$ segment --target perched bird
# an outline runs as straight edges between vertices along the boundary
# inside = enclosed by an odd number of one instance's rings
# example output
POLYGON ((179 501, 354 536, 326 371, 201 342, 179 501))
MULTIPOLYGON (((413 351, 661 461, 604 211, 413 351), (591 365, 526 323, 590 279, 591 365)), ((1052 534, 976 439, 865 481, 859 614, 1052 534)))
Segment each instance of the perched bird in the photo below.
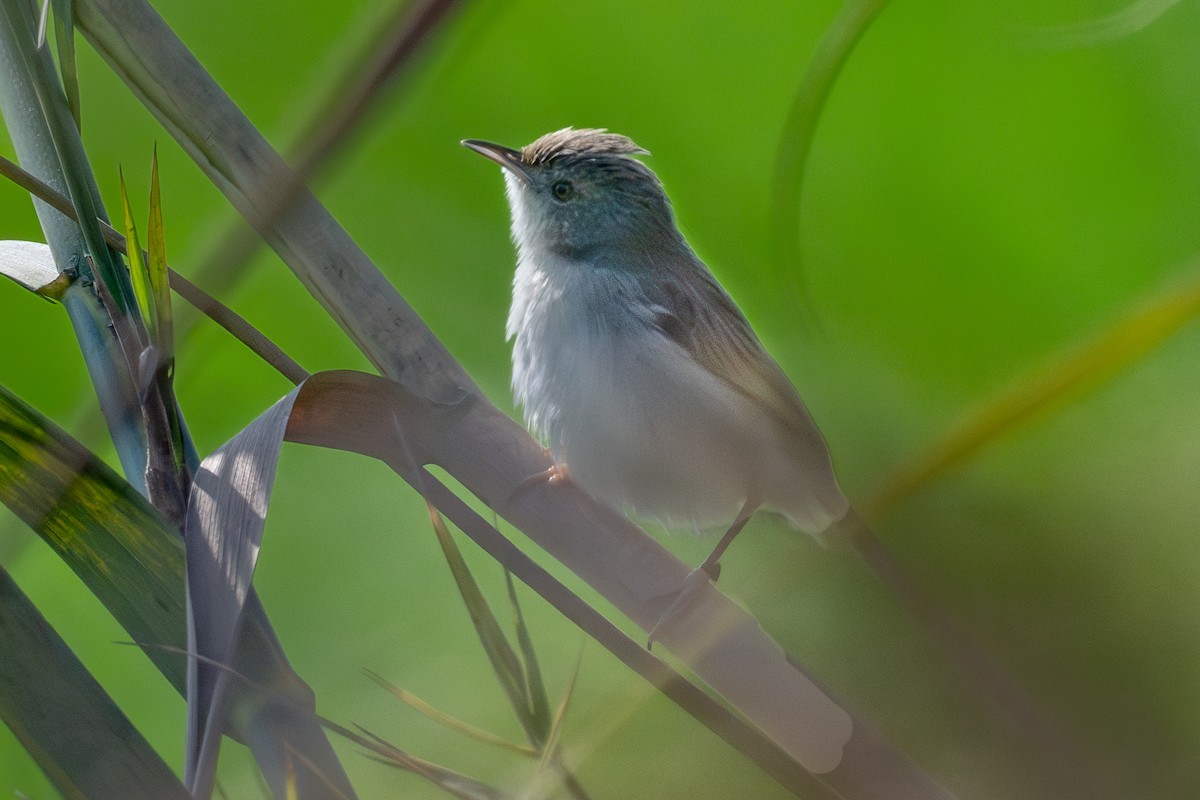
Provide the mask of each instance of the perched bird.
POLYGON ((518 258, 506 335, 513 341, 512 388, 529 426, 545 441, 560 474, 568 465, 570 480, 598 499, 673 526, 703 527, 734 522, 700 570, 715 578, 719 557, 759 506, 782 513, 797 527, 818 538, 851 509, 835 478, 827 446, 795 388, 761 344, 744 315, 683 238, 659 178, 635 156, 647 153, 627 137, 600 130, 567 128, 545 135, 519 150, 473 139, 462 144, 503 166, 518 258))

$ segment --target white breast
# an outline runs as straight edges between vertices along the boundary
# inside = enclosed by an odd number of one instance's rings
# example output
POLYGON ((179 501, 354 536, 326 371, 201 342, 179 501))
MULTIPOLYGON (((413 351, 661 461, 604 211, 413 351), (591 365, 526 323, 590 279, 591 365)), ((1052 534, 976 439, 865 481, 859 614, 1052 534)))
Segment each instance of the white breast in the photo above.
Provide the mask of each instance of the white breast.
POLYGON ((764 470, 791 472, 784 463, 772 463, 778 432, 748 401, 695 363, 644 319, 652 313, 641 300, 636 282, 627 276, 550 256, 521 259, 514 282, 514 297, 506 330, 513 341, 513 390, 531 428, 546 442, 559 462, 568 464, 573 481, 601 500, 671 523, 697 527, 729 523, 764 470))

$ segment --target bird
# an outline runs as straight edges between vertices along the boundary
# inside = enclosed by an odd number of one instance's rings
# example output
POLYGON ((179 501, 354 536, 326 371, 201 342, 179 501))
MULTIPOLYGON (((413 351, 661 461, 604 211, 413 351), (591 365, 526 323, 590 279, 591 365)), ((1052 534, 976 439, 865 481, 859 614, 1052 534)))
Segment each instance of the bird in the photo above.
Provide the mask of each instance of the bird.
POLYGON ((705 529, 729 525, 709 557, 692 572, 671 609, 651 632, 651 641, 686 599, 689 585, 718 577, 721 557, 757 508, 774 511, 819 541, 854 512, 837 481, 828 446, 795 387, 763 345, 743 313, 681 234, 662 182, 640 157, 650 154, 627 137, 603 129, 570 127, 548 133, 519 150, 482 140, 466 139, 461 144, 502 166, 517 258, 506 335, 512 342, 512 391, 529 428, 544 442, 554 465, 545 480, 566 479, 602 502, 673 528, 705 529))

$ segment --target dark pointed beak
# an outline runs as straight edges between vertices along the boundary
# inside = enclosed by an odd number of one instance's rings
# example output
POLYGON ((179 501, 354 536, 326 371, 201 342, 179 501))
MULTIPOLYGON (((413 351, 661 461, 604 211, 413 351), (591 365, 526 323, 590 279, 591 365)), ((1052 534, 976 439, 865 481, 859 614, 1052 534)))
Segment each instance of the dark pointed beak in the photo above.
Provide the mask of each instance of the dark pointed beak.
POLYGON ((527 184, 532 181, 522 161, 520 152, 501 145, 481 140, 465 139, 460 144, 501 165, 527 184))

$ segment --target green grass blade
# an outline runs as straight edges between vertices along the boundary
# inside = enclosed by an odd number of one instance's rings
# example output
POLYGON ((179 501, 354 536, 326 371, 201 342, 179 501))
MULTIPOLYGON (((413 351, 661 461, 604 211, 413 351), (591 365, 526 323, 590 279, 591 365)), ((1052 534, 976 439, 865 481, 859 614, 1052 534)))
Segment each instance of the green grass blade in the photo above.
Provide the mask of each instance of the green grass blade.
POLYGON ((517 643, 522 655, 526 680, 526 685, 533 725, 539 732, 544 740, 549 733, 550 721, 549 701, 530 633, 525 621, 518 599, 515 586, 511 572, 506 567, 504 571, 507 589, 514 620, 517 643))
POLYGON ((74 34, 73 5, 72 0, 51 0, 54 10, 56 48, 58 53, 59 66, 68 105, 77 128, 81 129, 81 105, 74 34))
POLYGON ((147 236, 148 256, 148 273, 158 329, 156 340, 164 364, 173 362, 173 324, 163 222, 157 151, 155 146, 152 160, 151 187, 147 236))
POLYGON ((135 728, 8 575, 0 567, 0 642, 4 643, 4 657, 0 659, 0 716, 65 798, 119 797, 134 800, 186 800, 188 794, 170 769, 135 728))
POLYGON ((540 745, 543 737, 533 725, 530 701, 526 691, 526 680, 523 667, 503 632, 437 509, 428 503, 430 518, 452 574, 486 654, 527 735, 535 745, 540 745))
POLYGON ((135 298, 145 320, 148 333, 152 342, 157 338, 158 323, 151 279, 142 252, 130 204, 123 170, 119 170, 119 179, 128 262, 135 298))
MULTIPOLYGON (((545 743, 542 748, 540 760, 529 787, 522 800, 539 800, 550 795, 549 786, 551 778, 551 770, 561 762, 558 750, 567 711, 574 692, 581 669, 585 643, 581 643, 574 668, 570 676, 562 697, 555 711, 545 743)), ((564 778, 574 783, 573 777, 563 768, 564 778)))
POLYGON ((542 755, 543 766, 549 763, 555 756, 562 733, 562 729, 566 716, 581 670, 585 644, 581 643, 574 668, 570 676, 562 697, 553 717, 548 737, 542 755))

